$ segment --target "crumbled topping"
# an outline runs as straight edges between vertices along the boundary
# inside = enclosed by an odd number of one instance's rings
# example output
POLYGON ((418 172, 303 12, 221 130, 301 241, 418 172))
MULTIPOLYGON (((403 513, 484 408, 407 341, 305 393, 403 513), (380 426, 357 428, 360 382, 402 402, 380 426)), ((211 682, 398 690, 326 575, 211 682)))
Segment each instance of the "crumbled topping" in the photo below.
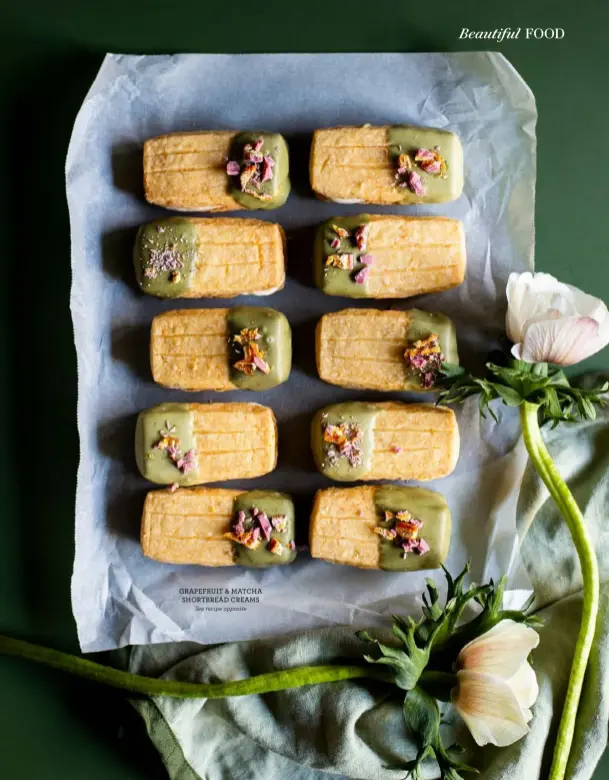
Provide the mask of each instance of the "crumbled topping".
POLYGON ((435 385, 441 366, 445 359, 439 341, 439 334, 430 334, 427 338, 416 341, 405 350, 404 357, 407 367, 412 369, 419 377, 422 385, 425 389, 430 389, 435 385))
POLYGON ((399 175, 403 175, 412 170, 414 166, 411 157, 405 153, 401 153, 398 158, 398 163, 397 172, 399 175))
POLYGON ((281 533, 285 533, 287 529, 287 515, 277 515, 270 518, 271 525, 277 532, 281 533))
POLYGON ((154 248, 150 249, 148 257, 144 264, 143 273, 146 278, 151 279, 156 279, 160 273, 176 272, 183 268, 184 264, 180 251, 175 246, 175 244, 167 244, 160 249, 154 248))
POLYGON ((226 533, 224 537, 236 543, 254 550, 264 543, 270 552, 280 549, 276 554, 280 555, 285 549, 284 545, 277 539, 271 536, 273 530, 283 534, 287 529, 287 515, 280 515, 269 518, 268 514, 253 505, 248 511, 239 510, 234 518, 230 532, 226 533))
POLYGON ((408 509, 396 511, 384 510, 384 521, 388 526, 378 525, 372 529, 376 534, 402 548, 404 558, 411 552, 422 555, 430 551, 430 546, 425 540, 419 537, 419 532, 423 525, 422 521, 412 515, 408 509))
POLYGON ((256 342, 261 339, 261 334, 258 328, 250 329, 246 328, 241 330, 239 334, 234 335, 232 339, 233 343, 239 345, 243 354, 242 358, 233 364, 233 368, 247 375, 253 375, 257 369, 266 374, 270 373, 270 366, 264 359, 265 353, 256 342))
POLYGON ((176 492, 179 488, 179 483, 175 482, 170 485, 169 490, 172 493, 176 492))
POLYGON ((184 453, 182 452, 179 438, 173 434, 177 431, 175 425, 170 425, 168 421, 165 422, 165 429, 159 431, 159 440, 153 445, 152 449, 164 450, 177 469, 186 474, 192 470, 196 463, 196 451, 191 449, 184 453))
POLYGON ((281 556, 285 551, 285 547, 278 539, 272 538, 267 547, 268 551, 274 555, 281 556))
POLYGON ((330 424, 326 422, 322 424, 323 441, 326 446, 326 455, 332 464, 340 457, 345 457, 350 465, 354 467, 361 465, 362 461, 361 445, 363 436, 360 426, 355 423, 346 422, 339 424, 330 424))
POLYGON ((162 233, 164 233, 166 228, 159 224, 157 224, 156 227, 157 232, 162 233))
POLYGON ((296 550, 296 545, 294 540, 290 540, 287 544, 288 549, 292 551, 296 550))
POLYGON ((226 166, 226 174, 233 178, 238 178, 240 191, 264 201, 272 199, 271 194, 260 191, 261 185, 273 179, 276 162, 272 156, 263 154, 262 149, 264 142, 263 138, 259 138, 252 144, 248 143, 243 146, 241 159, 229 160, 226 166))
POLYGON ((392 452, 396 454, 400 454, 402 452, 402 448, 398 445, 392 445, 391 450, 392 452))
POLYGON ((255 550, 259 548, 262 542, 259 529, 255 528, 239 533, 231 532, 224 534, 224 537, 251 550, 255 550))
POLYGON ((370 272, 370 267, 366 265, 354 275, 354 282, 357 284, 365 284, 366 281, 370 272))
POLYGON ((330 227, 336 235, 330 242, 330 249, 335 250, 340 250, 342 240, 349 240, 351 244, 350 248, 356 251, 338 252, 328 255, 325 259, 325 269, 334 268, 347 271, 356 271, 352 280, 357 284, 364 284, 369 273, 369 267, 373 262, 373 256, 365 253, 368 235, 368 224, 359 225, 351 231, 334 224, 330 227), (363 267, 355 268, 359 262, 363 267))
POLYGON ((422 170, 429 174, 439 176, 446 177, 446 173, 447 167, 445 159, 435 150, 426 149, 422 148, 417 151, 414 159, 422 170))
POLYGON ((175 284, 180 282, 182 278, 180 271, 172 271, 169 278, 170 283, 175 284))
POLYGON ((351 253, 345 253, 343 254, 334 254, 327 257, 325 263, 326 267, 335 267, 344 270, 353 270, 355 263, 355 255, 351 253))

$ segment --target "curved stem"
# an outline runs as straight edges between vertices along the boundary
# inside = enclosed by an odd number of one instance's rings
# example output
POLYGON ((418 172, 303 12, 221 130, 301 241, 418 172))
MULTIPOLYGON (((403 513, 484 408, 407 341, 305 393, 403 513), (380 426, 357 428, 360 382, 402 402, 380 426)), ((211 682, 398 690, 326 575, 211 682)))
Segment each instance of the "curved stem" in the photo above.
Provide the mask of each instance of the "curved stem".
POLYGON ((179 698, 219 698, 259 694, 317 684, 360 678, 372 678, 387 681, 387 675, 371 666, 343 665, 333 665, 302 667, 263 674, 241 680, 219 683, 192 683, 141 676, 103 665, 84 658, 9 637, 0 635, 0 653, 20 657, 109 686, 148 696, 163 695, 179 698))
POLYGON ((595 632, 599 603, 600 585, 597 558, 582 514, 571 492, 559 473, 543 442, 538 421, 538 406, 525 401, 521 407, 521 421, 525 444, 531 459, 567 524, 580 561, 583 584, 583 600, 581 624, 576 644, 567 691, 560 723, 549 780, 560 780, 564 779, 574 733, 576 717, 586 669, 595 632))

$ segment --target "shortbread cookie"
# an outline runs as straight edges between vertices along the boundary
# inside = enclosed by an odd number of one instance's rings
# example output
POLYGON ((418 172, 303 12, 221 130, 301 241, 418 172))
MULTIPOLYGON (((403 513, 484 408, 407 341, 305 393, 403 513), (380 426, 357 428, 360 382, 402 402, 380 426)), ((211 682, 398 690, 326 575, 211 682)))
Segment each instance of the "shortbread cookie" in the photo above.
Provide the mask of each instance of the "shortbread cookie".
POLYGON ((396 571, 409 571, 438 568, 445 560, 450 546, 451 516, 444 496, 429 489, 383 485, 346 488, 333 488, 317 491, 310 526, 310 550, 312 557, 363 568, 396 571))
POLYGON ((139 413, 136 428, 136 459, 139 470, 146 479, 159 484, 193 485, 235 479, 253 478, 269 473, 275 468, 277 461, 277 423, 272 409, 255 403, 217 403, 207 404, 185 403, 165 403, 139 413))
POLYGON ((177 564, 196 564, 204 566, 234 566, 263 567, 292 563, 296 557, 295 542, 295 515, 293 502, 287 494, 263 490, 245 491, 215 488, 181 488, 173 492, 167 489, 149 492, 146 497, 141 524, 141 542, 144 555, 158 561, 177 564))
POLYGON ((201 131, 172 133, 147 140, 144 145, 143 165, 145 197, 151 203, 176 210, 191 211, 222 211, 242 209, 274 209, 284 204, 290 192, 288 148, 284 138, 277 133, 257 131, 201 131))
POLYGON ((430 480, 447 476, 455 469, 459 453, 459 431, 454 412, 449 408, 425 404, 409 404, 398 402, 382 402, 372 403, 355 401, 332 405, 318 411, 312 421, 312 448, 316 465, 322 474, 337 481, 374 480, 430 480))
POLYGON ((440 203, 453 200, 460 196, 463 186, 463 153, 459 138, 450 131, 406 125, 375 127, 366 125, 362 127, 339 127, 315 130, 310 159, 310 176, 312 189, 323 199, 343 203, 402 204, 423 203, 440 203))
POLYGON ((221 391, 239 389, 259 391, 269 389, 286 381, 290 373, 292 352, 290 327, 286 317, 274 309, 262 307, 239 306, 231 308, 175 310, 158 315, 152 321, 150 350, 152 374, 155 381, 163 386, 189 391, 212 390, 221 391))
POLYGON ((324 315, 319 322, 316 331, 316 356, 319 375, 325 382, 345 387, 386 391, 425 391, 434 389, 438 379, 438 370, 443 362, 455 364, 459 362, 454 323, 445 315, 412 309, 408 311, 384 311, 373 309, 348 309, 324 315))
POLYGON ((463 283, 466 265, 465 239, 462 223, 458 220, 442 217, 416 217, 362 214, 345 217, 335 217, 321 224, 317 232, 314 251, 314 266, 316 283, 325 294, 355 298, 402 298, 450 289, 463 283))
POLYGON ((244 294, 268 295, 282 288, 285 283, 284 231, 279 225, 261 220, 217 217, 212 219, 174 217, 155 221, 142 226, 138 231, 134 252, 134 260, 137 280, 143 292, 163 298, 233 297, 244 294))

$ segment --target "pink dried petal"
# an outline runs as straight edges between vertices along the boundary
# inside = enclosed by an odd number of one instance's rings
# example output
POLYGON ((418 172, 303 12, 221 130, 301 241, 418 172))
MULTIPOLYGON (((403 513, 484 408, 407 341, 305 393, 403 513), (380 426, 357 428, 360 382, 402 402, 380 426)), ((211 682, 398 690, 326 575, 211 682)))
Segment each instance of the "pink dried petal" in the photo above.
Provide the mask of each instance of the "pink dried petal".
POLYGON ((176 460, 180 457, 181 453, 179 448, 174 446, 171 446, 167 447, 167 452, 169 456, 172 460, 176 460))
POLYGON ((431 372, 427 372, 423 374, 422 381, 423 386, 428 389, 434 386, 436 378, 436 373, 432 371, 431 372))
POLYGON ((272 527, 267 515, 263 512, 261 512, 257 515, 256 519, 259 524, 267 542, 271 536, 272 527))
POLYGON ((261 181, 263 182, 269 181, 273 179, 273 167, 274 161, 271 160, 273 159, 265 156, 263 164, 263 172, 261 181))
POLYGON ((244 510, 240 510, 237 515, 237 519, 234 525, 233 530, 235 534, 240 534, 244 533, 244 524, 246 517, 244 510))
POLYGON ((172 483, 169 489, 171 493, 174 493, 179 488, 179 484, 177 482, 173 482, 175 483, 172 483))
POLYGON ((393 445, 390 450, 394 453, 398 454, 402 452, 402 448, 401 447, 397 445, 393 445))
POLYGON ((368 266, 364 266, 354 277, 355 284, 364 284, 366 281, 370 270, 368 266))
POLYGON ((411 539, 404 541, 401 545, 404 551, 404 557, 405 557, 407 553, 414 551, 415 546, 417 540, 411 539))
POLYGON ((259 138, 254 144, 253 147, 254 151, 259 152, 262 148, 264 142, 263 138, 259 138))
POLYGON ((260 513, 260 510, 256 507, 253 507, 252 510, 252 515, 255 519, 260 513))
POLYGON ((271 168, 275 166, 275 162, 274 158, 268 155, 265 155, 263 159, 271 168))
POLYGON ((373 256, 369 254, 364 254, 359 257, 359 262, 367 266, 369 266, 373 264, 374 260, 373 256))
POLYGON ((253 542, 256 542, 260 537, 260 528, 255 526, 252 530, 252 538, 253 542))
POLYGON ((407 181, 407 185, 410 190, 415 194, 420 195, 425 195, 426 190, 420 175, 416 171, 412 171, 408 173, 407 181))
POLYGON ((340 239, 336 238, 331 241, 330 245, 332 249, 336 249, 340 248, 340 243, 341 245, 340 239))
POLYGON ((436 160, 436 156, 434 152, 428 149, 422 148, 416 151, 415 158, 416 162, 426 163, 431 162, 436 160))
POLYGON ((270 368, 268 364, 260 357, 257 355, 253 355, 253 361, 254 365, 261 371, 266 374, 270 373, 270 368))
POLYGON ((420 164, 420 167, 426 172, 430 174, 437 174, 441 172, 441 164, 439 160, 435 159, 430 162, 424 162, 420 164))
POLYGON ((239 175, 240 171, 240 164, 236 161, 232 160, 227 163, 226 171, 229 176, 239 175))
POLYGON ((428 543, 423 539, 417 539, 416 542, 415 550, 420 556, 430 551, 430 547, 428 543))
POLYGON ((357 247, 360 251, 365 249, 367 238, 367 225, 363 225, 356 228, 353 234, 355 242, 357 247))
POLYGON ((287 545, 288 549, 292 551, 296 549, 295 541, 294 540, 290 540, 287 545))

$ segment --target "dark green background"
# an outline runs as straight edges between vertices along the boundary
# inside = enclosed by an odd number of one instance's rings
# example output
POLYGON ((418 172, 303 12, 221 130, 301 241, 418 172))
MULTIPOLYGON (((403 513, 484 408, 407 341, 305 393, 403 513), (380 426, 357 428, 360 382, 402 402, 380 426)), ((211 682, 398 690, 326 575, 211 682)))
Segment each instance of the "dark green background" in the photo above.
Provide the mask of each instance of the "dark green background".
MULTIPOLYGON (((0 200, 2 276, 0 317, 2 428, 0 506, 0 629, 73 651, 77 646, 68 593, 73 551, 73 503, 78 452, 75 423, 76 372, 69 307, 69 227, 64 191, 64 161, 73 119, 106 51, 142 53, 184 51, 445 51, 496 48, 504 52, 534 90, 538 104, 537 266, 609 301, 608 152, 609 9, 606 3, 517 0, 505 4, 439 0, 435 3, 377 0, 372 3, 322 0, 224 3, 111 0, 96 3, 75 0, 3 2, 0 7, 3 42, 0 52, 0 200), (462 27, 486 30, 505 27, 563 27, 567 33, 562 41, 516 40, 499 44, 457 40, 462 27)), ((163 768, 128 707, 117 695, 14 660, 0 658, 0 777, 16 780, 90 780, 164 778, 163 768)), ((607 368, 607 351, 590 360, 586 367, 607 368)), ((609 773, 599 769, 597 779, 609 773)))

